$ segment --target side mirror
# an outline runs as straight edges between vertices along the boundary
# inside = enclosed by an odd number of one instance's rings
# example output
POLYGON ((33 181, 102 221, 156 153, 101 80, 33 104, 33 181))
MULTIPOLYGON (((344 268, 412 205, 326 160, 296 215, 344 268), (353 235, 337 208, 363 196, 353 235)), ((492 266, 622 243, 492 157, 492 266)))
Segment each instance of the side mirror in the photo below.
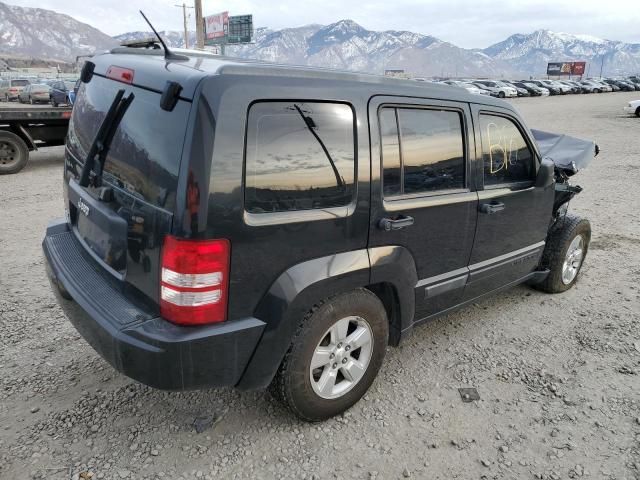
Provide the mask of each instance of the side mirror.
POLYGON ((541 162, 536 179, 535 184, 535 188, 543 188, 545 189, 554 184, 555 180, 555 165, 551 159, 544 158, 541 162))

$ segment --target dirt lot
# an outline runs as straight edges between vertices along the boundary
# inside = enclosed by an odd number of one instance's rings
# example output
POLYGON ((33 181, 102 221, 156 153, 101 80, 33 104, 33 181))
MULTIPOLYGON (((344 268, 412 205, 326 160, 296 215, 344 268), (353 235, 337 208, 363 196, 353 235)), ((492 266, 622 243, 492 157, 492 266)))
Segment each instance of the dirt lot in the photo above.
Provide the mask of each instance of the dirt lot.
POLYGON ((230 389, 183 393, 165 393, 142 386, 116 373, 78 336, 55 303, 44 274, 40 243, 48 219, 62 214, 61 185, 62 148, 36 153, 24 172, 0 180, 0 478, 104 479, 243 478, 445 479, 454 478, 577 478, 640 479, 640 136, 640 119, 622 116, 622 105, 640 95, 622 93, 513 100, 531 126, 596 139, 603 151, 590 167, 575 178, 586 190, 573 201, 570 209, 591 219, 593 231, 592 244, 578 285, 567 293, 550 297, 523 286, 418 328, 401 348, 390 348, 380 376, 364 399, 345 415, 322 424, 304 424, 293 418, 264 392, 240 393, 230 389), (218 415, 222 420, 199 435, 193 427, 195 417, 218 415), (482 400, 462 404, 457 387, 476 386, 482 400))

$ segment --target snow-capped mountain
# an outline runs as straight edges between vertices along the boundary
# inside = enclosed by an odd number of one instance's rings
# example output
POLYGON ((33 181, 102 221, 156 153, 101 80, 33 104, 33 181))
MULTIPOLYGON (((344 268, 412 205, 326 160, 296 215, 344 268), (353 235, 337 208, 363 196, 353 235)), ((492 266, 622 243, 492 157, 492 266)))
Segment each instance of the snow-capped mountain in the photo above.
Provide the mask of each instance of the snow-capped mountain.
MULTIPOLYGON (((306 65, 341 69, 382 74, 385 69, 402 69, 415 76, 488 76, 503 77, 514 73, 509 64, 492 58, 482 52, 463 49, 431 36, 405 31, 370 31, 351 20, 342 20, 329 25, 313 25, 275 30, 260 28, 256 29, 255 42, 247 45, 227 46, 226 51, 227 55, 279 63, 306 65)), ((171 46, 181 46, 183 35, 179 32, 168 32, 163 35, 171 46)), ((120 41, 149 37, 149 32, 133 32, 114 37, 120 41)))
POLYGON ((629 44, 621 42, 602 39, 587 35, 576 35, 546 30, 539 30, 529 34, 516 34, 481 51, 495 59, 502 60, 510 64, 514 69, 527 72, 533 75, 545 74, 547 62, 562 61, 587 61, 591 66, 591 75, 597 75, 602 64, 605 75, 616 75, 640 72, 640 44, 629 44))
MULTIPOLYGON (((412 76, 502 77, 531 75, 540 76, 546 74, 546 62, 587 60, 592 75, 598 74, 603 58, 605 76, 640 72, 640 45, 601 39, 586 35, 576 35, 539 30, 530 34, 515 34, 503 41, 484 49, 464 49, 431 36, 407 31, 371 31, 351 20, 341 20, 329 25, 313 25, 275 30, 258 27, 253 44, 228 46, 225 52, 229 55, 280 63, 318 66, 382 74, 387 69, 403 69, 412 76)), ((51 60, 73 61, 76 56, 107 50, 122 41, 137 40, 153 36, 151 32, 129 32, 112 38, 92 27, 68 16, 48 10, 13 6, 0 2, 0 55, 23 56, 51 60)), ((171 47, 183 47, 183 31, 163 31, 162 35, 171 47)), ((195 44, 195 32, 189 32, 189 45, 195 44)))
POLYGON ((115 40, 102 32, 67 15, 60 14, 50 10, 13 6, 0 2, 0 53, 66 61, 74 60, 75 56, 89 54, 110 48, 118 44, 115 40))

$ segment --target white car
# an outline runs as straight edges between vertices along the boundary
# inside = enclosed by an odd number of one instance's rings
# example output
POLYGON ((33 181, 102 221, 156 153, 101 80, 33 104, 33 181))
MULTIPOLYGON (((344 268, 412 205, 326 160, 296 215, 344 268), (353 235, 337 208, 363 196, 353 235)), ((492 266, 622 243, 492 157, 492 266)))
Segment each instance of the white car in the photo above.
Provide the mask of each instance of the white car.
POLYGON ((474 94, 489 95, 489 91, 481 89, 471 83, 461 81, 451 80, 446 80, 442 82, 440 82, 445 84, 458 87, 463 88, 468 92, 474 94))
POLYGON ((639 117, 640 117, 640 100, 629 101, 628 105, 623 108, 624 112, 628 114, 634 114, 639 117))
POLYGON ((503 98, 508 97, 517 97, 517 90, 513 87, 503 86, 494 81, 478 80, 473 82, 475 86, 488 90, 492 96, 503 98))

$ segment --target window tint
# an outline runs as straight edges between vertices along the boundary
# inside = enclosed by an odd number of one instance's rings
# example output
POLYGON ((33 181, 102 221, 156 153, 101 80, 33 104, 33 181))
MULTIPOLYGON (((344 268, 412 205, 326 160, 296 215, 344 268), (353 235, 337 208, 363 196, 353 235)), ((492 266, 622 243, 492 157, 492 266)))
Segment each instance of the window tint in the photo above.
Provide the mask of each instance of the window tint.
POLYGON ((480 114, 480 125, 482 137, 482 144, 484 171, 484 185, 490 185, 520 182, 532 182, 535 177, 535 168, 533 155, 516 125, 509 119, 500 116, 480 114))
POLYGON ((252 105, 249 112, 247 136, 245 186, 245 202, 247 211, 254 213, 330 208, 350 204, 353 198, 355 177, 354 116, 352 109, 345 104, 290 102, 261 102, 252 105))
POLYGON ((383 160, 383 190, 385 197, 400 194, 412 194, 465 188, 465 159, 461 113, 446 110, 411 109, 405 108, 396 109, 384 108, 380 114, 383 160), (398 144, 394 122, 396 114, 400 133, 399 149, 398 144))
POLYGON ((30 84, 31 83, 27 80, 12 80, 11 83, 11 85, 15 87, 18 86, 26 86, 30 84))

